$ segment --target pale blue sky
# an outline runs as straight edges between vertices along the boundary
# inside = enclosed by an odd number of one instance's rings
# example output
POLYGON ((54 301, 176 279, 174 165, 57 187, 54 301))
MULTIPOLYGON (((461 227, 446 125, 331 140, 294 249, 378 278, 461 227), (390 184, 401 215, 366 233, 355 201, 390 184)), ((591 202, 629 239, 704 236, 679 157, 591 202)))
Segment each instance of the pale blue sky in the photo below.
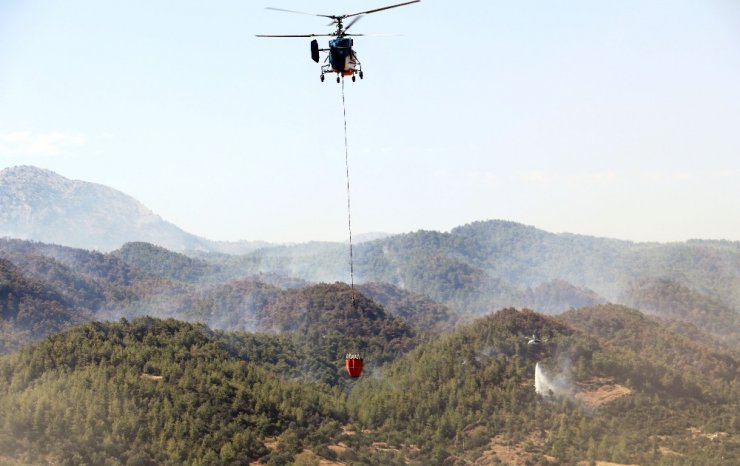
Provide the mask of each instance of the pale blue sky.
MULTIPOLYGON (((367 78, 347 86, 354 231, 358 232, 446 229, 475 220, 503 218, 546 229, 627 239, 669 241, 700 237, 740 240, 740 3, 736 0, 424 1, 419 4, 366 16, 352 32, 405 34, 400 37, 357 37, 355 45, 367 78)), ((325 19, 263 10, 267 6, 325 13, 350 13, 389 4, 384 1, 199 1, 1 0, 0 5, 0 168, 27 163, 50 169, 65 176, 109 185, 132 195, 160 215, 191 232, 214 239, 286 241, 339 240, 347 237, 340 87, 330 79, 322 85, 306 39, 256 39, 254 33, 329 33, 325 19)))

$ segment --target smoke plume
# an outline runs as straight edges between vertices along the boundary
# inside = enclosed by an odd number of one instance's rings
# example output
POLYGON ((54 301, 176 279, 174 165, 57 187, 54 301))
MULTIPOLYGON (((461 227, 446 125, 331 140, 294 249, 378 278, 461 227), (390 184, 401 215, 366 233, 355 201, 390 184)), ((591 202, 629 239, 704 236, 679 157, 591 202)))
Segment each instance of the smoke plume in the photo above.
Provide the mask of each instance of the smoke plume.
POLYGON ((535 389, 537 393, 544 397, 572 397, 574 392, 572 384, 570 380, 569 370, 565 367, 561 368, 556 374, 549 373, 537 362, 535 369, 535 389))

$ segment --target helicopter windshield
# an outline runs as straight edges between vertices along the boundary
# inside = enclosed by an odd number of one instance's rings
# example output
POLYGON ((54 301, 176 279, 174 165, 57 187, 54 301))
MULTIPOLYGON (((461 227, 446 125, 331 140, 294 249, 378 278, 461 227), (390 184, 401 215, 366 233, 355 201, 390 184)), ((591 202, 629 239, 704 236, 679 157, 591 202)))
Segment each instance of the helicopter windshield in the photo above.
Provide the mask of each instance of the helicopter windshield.
POLYGON ((353 45, 353 39, 351 38, 339 38, 332 41, 334 47, 352 47, 353 45))

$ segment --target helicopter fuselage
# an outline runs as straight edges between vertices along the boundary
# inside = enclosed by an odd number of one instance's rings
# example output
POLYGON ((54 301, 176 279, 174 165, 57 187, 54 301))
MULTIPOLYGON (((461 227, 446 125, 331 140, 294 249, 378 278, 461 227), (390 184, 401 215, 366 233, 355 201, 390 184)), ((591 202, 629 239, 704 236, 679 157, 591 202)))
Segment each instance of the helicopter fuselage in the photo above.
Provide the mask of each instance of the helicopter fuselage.
POLYGON ((358 68, 359 62, 353 49, 353 39, 349 37, 340 37, 329 41, 329 52, 328 59, 331 70, 326 70, 336 72, 346 76, 351 76, 358 68))

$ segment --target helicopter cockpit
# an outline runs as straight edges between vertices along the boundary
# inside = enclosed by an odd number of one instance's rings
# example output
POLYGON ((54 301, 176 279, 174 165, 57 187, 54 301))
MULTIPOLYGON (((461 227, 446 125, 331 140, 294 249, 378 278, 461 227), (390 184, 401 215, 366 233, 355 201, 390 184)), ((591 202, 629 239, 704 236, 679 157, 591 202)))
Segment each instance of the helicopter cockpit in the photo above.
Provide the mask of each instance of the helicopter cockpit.
POLYGON ((353 45, 353 39, 349 37, 341 37, 343 38, 338 38, 330 41, 330 47, 335 48, 351 48, 353 45))

